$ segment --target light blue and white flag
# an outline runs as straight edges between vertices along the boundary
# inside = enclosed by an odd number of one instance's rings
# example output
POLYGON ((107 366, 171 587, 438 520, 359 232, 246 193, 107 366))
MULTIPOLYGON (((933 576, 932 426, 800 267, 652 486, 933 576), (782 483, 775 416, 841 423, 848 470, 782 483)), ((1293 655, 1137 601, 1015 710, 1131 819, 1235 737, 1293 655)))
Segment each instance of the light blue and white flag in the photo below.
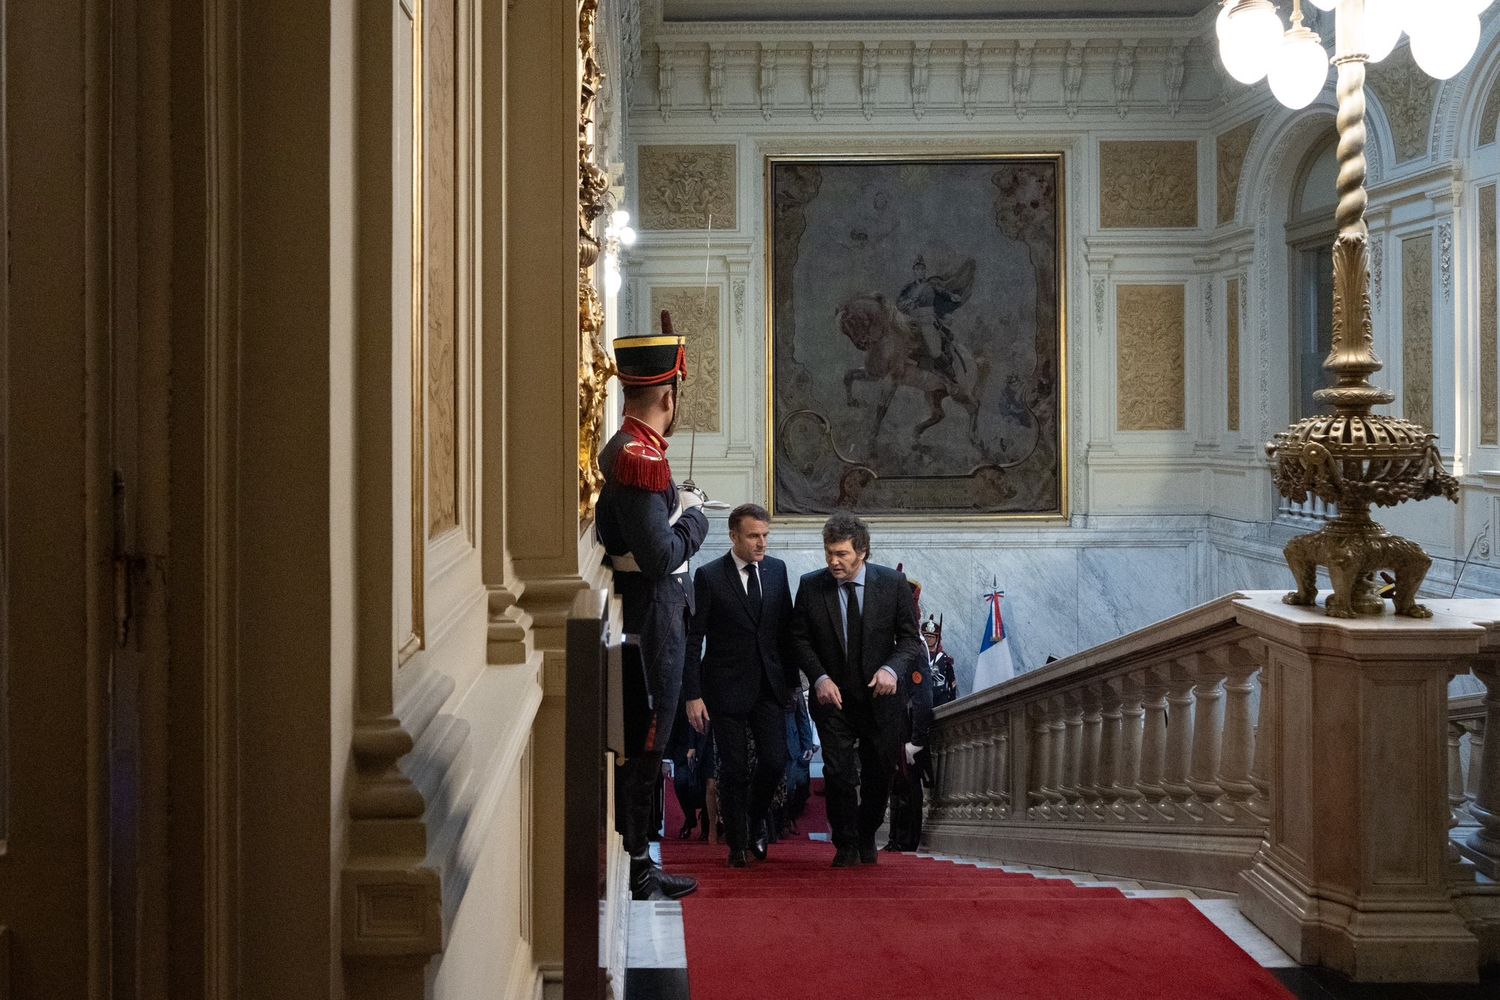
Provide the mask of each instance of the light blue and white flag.
POLYGON ((976 659, 973 692, 980 691, 1015 676, 1015 670, 1002 611, 1003 591, 994 589, 983 598, 988 606, 985 618, 985 632, 976 659))

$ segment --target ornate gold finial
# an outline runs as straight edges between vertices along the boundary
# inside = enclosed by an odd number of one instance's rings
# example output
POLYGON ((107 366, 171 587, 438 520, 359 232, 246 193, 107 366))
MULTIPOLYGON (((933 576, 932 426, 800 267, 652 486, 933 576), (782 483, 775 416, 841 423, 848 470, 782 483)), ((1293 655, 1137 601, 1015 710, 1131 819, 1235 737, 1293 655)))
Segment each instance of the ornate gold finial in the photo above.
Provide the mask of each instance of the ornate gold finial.
POLYGON ((1366 203, 1364 55, 1340 55, 1338 63, 1338 235, 1333 246, 1334 286, 1332 349, 1323 366, 1336 377, 1335 385, 1316 391, 1315 398, 1334 407, 1333 414, 1304 418, 1276 435, 1265 447, 1276 463, 1272 481, 1282 496, 1301 503, 1310 493, 1337 507, 1336 517, 1317 532, 1293 538, 1283 550, 1298 587, 1283 599, 1291 605, 1313 605, 1317 595, 1317 566, 1327 566, 1334 588, 1325 605, 1328 616, 1381 615, 1385 608, 1374 579, 1379 568, 1395 573, 1394 602, 1396 614, 1422 618, 1432 613, 1414 600, 1431 561, 1417 543, 1390 534, 1370 517, 1370 505, 1388 506, 1442 495, 1457 502, 1458 481, 1446 472, 1434 435, 1410 420, 1370 413, 1372 405, 1391 403, 1393 394, 1370 383, 1368 377, 1383 367, 1374 353, 1366 261, 1367 228, 1363 217, 1366 203))
POLYGON ((591 273, 602 249, 593 226, 605 209, 609 186, 607 174, 594 160, 593 125, 593 105, 604 79, 595 56, 595 27, 599 0, 582 0, 578 5, 578 56, 579 90, 578 132, 579 192, 578 196, 579 438, 578 448, 579 514, 581 521, 591 521, 603 479, 596 460, 602 444, 607 383, 615 370, 603 345, 604 311, 591 273))

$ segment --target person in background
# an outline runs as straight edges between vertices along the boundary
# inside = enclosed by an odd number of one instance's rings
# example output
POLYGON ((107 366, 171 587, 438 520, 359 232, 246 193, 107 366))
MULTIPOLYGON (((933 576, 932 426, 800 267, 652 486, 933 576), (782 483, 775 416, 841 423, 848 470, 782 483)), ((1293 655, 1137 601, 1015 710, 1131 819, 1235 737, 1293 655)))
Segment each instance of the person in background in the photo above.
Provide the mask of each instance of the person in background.
MULTIPOLYGON (((902 677, 899 695, 904 704, 902 754, 893 777, 890 799, 888 839, 882 849, 888 851, 913 851, 918 848, 921 836, 924 780, 930 783, 931 769, 928 742, 932 721, 934 688, 929 670, 930 657, 926 663, 902 677)), ((913 583, 914 599, 919 599, 920 587, 913 583)))
POLYGON ((942 618, 929 615, 920 628, 927 652, 928 676, 931 691, 932 705, 934 709, 954 700, 958 695, 956 665, 952 657, 942 649, 942 618))
POLYGON ((688 723, 703 733, 712 727, 717 763, 718 788, 730 868, 747 867, 747 851, 758 860, 767 860, 770 838, 769 811, 784 774, 786 763, 784 705, 801 683, 786 643, 792 604, 785 563, 766 554, 770 530, 770 514, 757 504, 742 504, 729 513, 730 550, 722 557, 702 564, 694 575, 695 606, 687 641, 683 689, 688 723), (754 762, 749 746, 754 735, 754 762))
POLYGON ((782 837, 797 834, 797 822, 802 816, 811 792, 810 764, 819 749, 809 713, 806 697, 802 691, 797 690, 786 710, 786 730, 788 753, 786 773, 787 796, 782 819, 782 837))
POLYGON ((870 562, 869 528, 855 515, 836 514, 824 524, 823 535, 826 568, 802 576, 792 619, 792 639, 799 667, 812 679, 816 701, 812 709, 822 744, 830 826, 835 850, 833 866, 843 868, 878 863, 874 837, 884 818, 892 776, 901 753, 903 705, 897 696, 901 677, 921 668, 925 661, 910 587, 901 573, 870 562))

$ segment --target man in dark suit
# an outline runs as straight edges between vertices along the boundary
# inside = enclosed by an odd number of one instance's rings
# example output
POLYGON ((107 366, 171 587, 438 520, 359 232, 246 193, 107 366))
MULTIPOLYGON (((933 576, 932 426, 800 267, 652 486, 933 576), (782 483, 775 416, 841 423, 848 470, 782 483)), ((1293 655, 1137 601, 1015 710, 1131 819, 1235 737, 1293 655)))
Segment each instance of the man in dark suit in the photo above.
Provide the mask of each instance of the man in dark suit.
POLYGON ((785 563, 765 554, 770 528, 768 511, 751 503, 734 508, 729 517, 730 551, 696 570, 694 583, 696 609, 690 621, 683 689, 689 724, 702 733, 711 724, 718 758, 718 786, 731 867, 747 867, 747 849, 760 861, 768 857, 767 813, 786 766, 785 704, 800 685, 795 663, 786 650, 792 605, 785 563), (755 775, 750 775, 748 739, 753 733, 756 755, 755 775))
POLYGON ((813 680, 813 714, 822 740, 830 826, 836 850, 834 867, 877 863, 874 836, 883 819, 892 778, 901 751, 903 705, 897 695, 899 677, 921 668, 925 661, 910 587, 900 572, 869 562, 869 531, 863 521, 849 514, 831 516, 823 530, 826 568, 801 577, 792 623, 792 639, 799 667, 813 680))

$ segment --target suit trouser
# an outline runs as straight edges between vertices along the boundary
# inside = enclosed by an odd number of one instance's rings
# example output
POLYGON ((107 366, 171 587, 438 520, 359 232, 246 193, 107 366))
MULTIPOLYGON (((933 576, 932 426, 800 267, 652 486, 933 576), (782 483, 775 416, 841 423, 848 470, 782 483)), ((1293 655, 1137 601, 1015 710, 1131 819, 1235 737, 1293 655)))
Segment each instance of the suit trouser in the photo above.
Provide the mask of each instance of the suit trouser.
POLYGON ((638 643, 622 647, 625 759, 616 771, 617 825, 628 854, 637 859, 647 857, 655 797, 661 784, 661 759, 671 734, 680 693, 686 642, 686 603, 653 604, 640 628, 638 643))
POLYGON ((727 841, 730 850, 744 850, 748 843, 749 822, 764 819, 786 768, 785 711, 763 678, 762 685, 755 701, 746 713, 714 713, 711 718, 718 761, 718 784, 727 841), (748 739, 753 733, 756 755, 753 779, 750 771, 748 739))
POLYGON ((813 712, 822 743, 829 820, 835 847, 869 849, 883 820, 899 750, 901 708, 895 695, 876 699, 856 686, 841 686, 843 705, 842 709, 819 703, 813 712))

